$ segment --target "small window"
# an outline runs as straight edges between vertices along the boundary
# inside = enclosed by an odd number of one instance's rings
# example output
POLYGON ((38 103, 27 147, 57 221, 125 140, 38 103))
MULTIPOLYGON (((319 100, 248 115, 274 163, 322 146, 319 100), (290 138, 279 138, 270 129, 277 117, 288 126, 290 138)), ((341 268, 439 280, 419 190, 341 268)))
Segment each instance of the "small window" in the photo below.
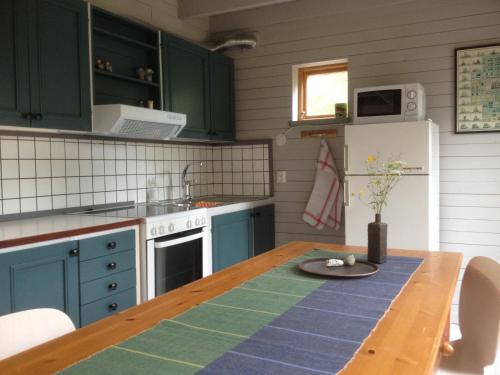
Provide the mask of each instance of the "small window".
POLYGON ((302 67, 298 69, 298 120, 336 118, 336 104, 345 104, 343 117, 347 117, 348 87, 348 68, 346 63, 333 64, 317 66, 302 67))

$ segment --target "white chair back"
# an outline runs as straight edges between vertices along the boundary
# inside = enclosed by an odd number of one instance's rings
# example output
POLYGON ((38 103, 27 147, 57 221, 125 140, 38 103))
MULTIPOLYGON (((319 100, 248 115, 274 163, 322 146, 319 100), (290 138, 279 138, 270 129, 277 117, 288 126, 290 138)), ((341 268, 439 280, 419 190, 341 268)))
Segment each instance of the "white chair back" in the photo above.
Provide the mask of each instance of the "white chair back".
POLYGON ((75 326, 69 317, 65 313, 55 309, 43 308, 37 309, 27 310, 0 316, 0 360, 11 356, 66 334, 75 330, 75 326))
POLYGON ((474 352, 476 360, 483 368, 495 363, 496 356, 498 355, 500 335, 500 264, 489 258, 485 257, 475 257, 469 263, 466 268, 463 279, 460 293, 459 310, 459 322, 463 345, 469 351, 474 352))

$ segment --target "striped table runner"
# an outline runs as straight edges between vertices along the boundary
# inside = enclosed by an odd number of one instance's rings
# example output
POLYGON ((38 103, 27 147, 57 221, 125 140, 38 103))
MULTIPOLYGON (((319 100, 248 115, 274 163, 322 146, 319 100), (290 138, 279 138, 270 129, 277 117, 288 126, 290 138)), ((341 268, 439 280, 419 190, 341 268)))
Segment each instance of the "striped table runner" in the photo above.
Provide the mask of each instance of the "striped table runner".
MULTIPOLYGON (((288 374, 335 374, 345 366, 374 328, 413 273, 421 263, 421 258, 389 256, 387 262, 381 265, 378 273, 367 278, 353 279, 326 279, 305 274, 298 269, 297 264, 307 259, 321 257, 342 257, 348 254, 314 250, 243 284, 172 319, 162 321, 154 327, 134 337, 115 345, 63 371, 64 374, 211 374, 215 375, 236 374, 288 374)), ((358 259, 365 259, 361 254, 358 259)))

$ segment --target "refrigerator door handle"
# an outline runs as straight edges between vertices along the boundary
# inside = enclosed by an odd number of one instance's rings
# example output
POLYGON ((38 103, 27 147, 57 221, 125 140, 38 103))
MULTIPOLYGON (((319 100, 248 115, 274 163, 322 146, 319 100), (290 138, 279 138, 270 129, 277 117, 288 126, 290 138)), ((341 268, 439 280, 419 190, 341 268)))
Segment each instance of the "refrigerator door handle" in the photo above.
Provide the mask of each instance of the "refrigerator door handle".
POLYGON ((344 146, 344 170, 346 174, 348 171, 348 146, 346 143, 344 146))
POLYGON ((350 200, 349 185, 349 181, 350 180, 346 179, 344 181, 344 203, 345 207, 348 207, 350 204, 350 200))

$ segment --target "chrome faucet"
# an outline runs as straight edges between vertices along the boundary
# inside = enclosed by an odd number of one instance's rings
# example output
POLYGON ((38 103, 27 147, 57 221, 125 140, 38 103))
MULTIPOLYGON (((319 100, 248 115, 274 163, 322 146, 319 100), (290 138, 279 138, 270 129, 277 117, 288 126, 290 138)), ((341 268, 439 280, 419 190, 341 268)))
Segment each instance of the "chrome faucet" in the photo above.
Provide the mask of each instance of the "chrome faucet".
POLYGON ((183 193, 185 202, 186 201, 190 201, 192 200, 191 191, 191 181, 187 180, 186 179, 186 175, 190 166, 191 166, 198 163, 201 168, 204 164, 203 160, 200 162, 192 162, 186 165, 186 166, 183 170, 182 175, 183 193))

